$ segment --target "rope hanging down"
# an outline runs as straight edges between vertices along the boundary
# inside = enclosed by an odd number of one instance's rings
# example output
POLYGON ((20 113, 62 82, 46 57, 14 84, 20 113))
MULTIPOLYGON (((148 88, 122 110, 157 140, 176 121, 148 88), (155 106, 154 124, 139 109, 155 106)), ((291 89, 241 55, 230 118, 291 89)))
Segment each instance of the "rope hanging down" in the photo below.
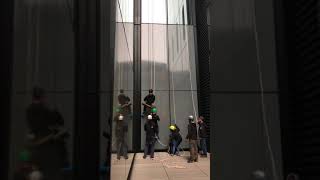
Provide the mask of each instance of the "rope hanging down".
POLYGON ((281 178, 279 178, 276 170, 276 166, 273 149, 272 148, 270 138, 269 127, 267 121, 265 104, 264 97, 264 89, 262 76, 262 72, 260 55, 260 51, 258 34, 257 30, 256 19, 255 1, 253 1, 253 16, 254 30, 254 34, 256 49, 257 54, 256 55, 258 68, 259 74, 259 81, 261 93, 261 104, 262 116, 265 134, 267 142, 267 146, 269 154, 271 161, 272 171, 272 175, 274 180, 278 180, 281 178))

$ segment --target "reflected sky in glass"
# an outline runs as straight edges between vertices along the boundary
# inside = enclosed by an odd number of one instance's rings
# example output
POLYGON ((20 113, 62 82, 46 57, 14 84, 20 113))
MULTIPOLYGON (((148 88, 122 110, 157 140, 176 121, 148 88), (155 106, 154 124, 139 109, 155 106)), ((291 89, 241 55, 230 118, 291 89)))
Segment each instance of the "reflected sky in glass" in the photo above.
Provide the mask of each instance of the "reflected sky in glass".
MULTIPOLYGON (((142 23, 148 23, 165 24, 187 24, 188 20, 187 11, 187 4, 186 0, 141 0, 142 6, 142 23), (167 22, 167 13, 168 15, 168 23, 167 22), (165 9, 168 5, 168 10, 165 9)), ((117 22, 133 22, 134 0, 118 0, 117 7, 117 22), (118 7, 120 4, 120 10, 118 7)))

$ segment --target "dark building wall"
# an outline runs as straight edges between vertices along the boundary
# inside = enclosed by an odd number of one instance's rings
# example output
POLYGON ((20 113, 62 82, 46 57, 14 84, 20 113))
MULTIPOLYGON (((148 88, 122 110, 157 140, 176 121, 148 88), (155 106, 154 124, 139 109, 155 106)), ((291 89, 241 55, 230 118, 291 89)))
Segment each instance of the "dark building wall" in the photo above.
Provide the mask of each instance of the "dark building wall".
MULTIPOLYGON (((210 62, 209 37, 209 29, 210 27, 208 23, 208 19, 207 15, 208 9, 207 9, 209 4, 208 1, 195 1, 196 21, 197 49, 197 69, 198 99, 198 103, 199 115, 205 117, 205 122, 208 126, 212 125, 211 121, 210 112, 210 70, 209 66, 210 62)), ((210 148, 210 139, 209 137, 207 144, 210 148)), ((210 129, 208 129, 208 135, 210 138, 210 129)))
POLYGON ((211 55, 210 59, 211 87, 211 112, 212 122, 211 131, 214 143, 211 147, 211 152, 213 152, 212 167, 212 178, 221 180, 242 179, 250 179, 252 172, 258 169, 265 171, 268 179, 276 179, 272 173, 274 163, 275 175, 280 180, 282 172, 279 112, 279 108, 275 46, 275 40, 273 14, 273 2, 265 0, 261 1, 245 0, 216 0, 209 3, 211 27, 210 25, 210 49, 211 55), (267 142, 268 142, 267 133, 269 136, 272 152, 270 153, 267 142), (272 154, 275 162, 272 164, 272 154))
MULTIPOLYGON (((47 93, 47 103, 50 108, 56 108, 61 114, 65 121, 65 126, 73 136, 74 102, 74 43, 72 21, 72 3, 70 9, 67 8, 67 1, 52 1, 48 2, 38 1, 23 1, 15 1, 14 6, 14 18, 11 20, 14 25, 13 31, 14 37, 12 40, 13 46, 12 74, 11 103, 10 111, 11 115, 10 120, 11 129, 10 140, 10 163, 8 164, 10 175, 13 175, 12 171, 16 170, 19 162, 19 158, 18 154, 24 149, 26 141, 25 136, 28 132, 28 128, 26 118, 26 109, 31 102, 32 87, 37 86, 45 89, 47 93)), ((73 150, 72 145, 73 143, 72 138, 67 138, 67 143, 68 151, 71 155, 73 150)))
POLYGON ((309 1, 295 0, 293 1, 283 0, 279 11, 279 15, 283 15, 283 25, 282 27, 284 39, 279 39, 283 42, 283 50, 287 61, 283 68, 287 73, 288 84, 286 84, 287 92, 283 98, 288 99, 283 101, 283 106, 287 108, 287 112, 282 120, 282 125, 284 153, 284 174, 294 173, 298 174, 301 179, 319 179, 320 146, 319 99, 319 94, 320 90, 319 83, 319 69, 320 65, 319 56, 320 37, 319 18, 319 1, 313 0, 309 1))
POLYGON ((1 14, 1 19, 0 23, 1 27, 1 33, 0 37, 1 41, 1 64, 0 69, 1 87, 1 111, 0 124, 1 122, 0 131, 0 141, 2 145, 1 149, 0 158, 1 159, 0 164, 0 179, 8 179, 8 172, 9 150, 10 114, 11 84, 11 75, 13 56, 13 23, 14 5, 14 1, 8 0, 1 2, 1 6, 0 10, 1 14))

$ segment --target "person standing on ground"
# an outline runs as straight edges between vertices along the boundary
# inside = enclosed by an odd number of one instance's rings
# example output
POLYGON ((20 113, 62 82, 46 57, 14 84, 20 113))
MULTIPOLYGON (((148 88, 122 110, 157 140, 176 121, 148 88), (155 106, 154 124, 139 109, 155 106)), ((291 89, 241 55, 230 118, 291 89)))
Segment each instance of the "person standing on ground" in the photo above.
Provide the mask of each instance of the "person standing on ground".
POLYGON ((148 115, 147 120, 147 121, 144 126, 144 128, 146 135, 146 140, 145 145, 144 154, 143 158, 145 159, 146 158, 149 153, 152 160, 154 157, 154 148, 156 140, 156 138, 159 132, 158 128, 156 124, 152 118, 152 115, 148 115))
POLYGON ((115 134, 116 138, 117 152, 117 158, 119 161, 122 154, 125 159, 128 159, 127 150, 128 150, 127 141, 128 124, 124 121, 124 117, 122 114, 118 114, 120 115, 116 116, 116 129, 115 134))
POLYGON ((179 150, 178 149, 179 146, 182 140, 182 138, 179 132, 180 132, 180 131, 179 127, 175 124, 169 127, 171 133, 169 137, 170 153, 171 156, 176 155, 178 155, 179 150))
POLYGON ((189 140, 190 150, 190 157, 188 161, 188 163, 197 162, 198 160, 198 154, 197 137, 197 130, 196 123, 193 116, 191 114, 188 118, 189 122, 188 127, 188 133, 186 137, 187 140, 189 140))
POLYGON ((61 154, 61 144, 57 140, 57 135, 52 131, 52 127, 56 127, 57 124, 54 112, 50 109, 48 107, 46 103, 46 93, 44 89, 37 87, 33 88, 32 103, 27 107, 26 114, 26 118, 28 127, 32 136, 30 140, 32 144, 31 152, 32 156, 32 161, 39 169, 46 180, 61 180, 62 178, 61 169, 64 162, 64 158, 61 154))
POLYGON ((207 157, 207 148, 206 144, 207 136, 207 127, 204 121, 204 117, 202 116, 201 115, 198 119, 198 123, 199 127, 198 129, 200 141, 200 145, 202 152, 201 157, 207 157))

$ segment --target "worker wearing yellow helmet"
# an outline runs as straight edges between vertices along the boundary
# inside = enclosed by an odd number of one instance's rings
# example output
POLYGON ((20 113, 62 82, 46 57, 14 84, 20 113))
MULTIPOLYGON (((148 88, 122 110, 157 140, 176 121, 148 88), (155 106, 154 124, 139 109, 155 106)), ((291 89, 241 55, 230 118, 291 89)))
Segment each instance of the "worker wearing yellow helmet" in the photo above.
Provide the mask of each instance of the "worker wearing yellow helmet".
POLYGON ((175 125, 171 125, 170 127, 169 125, 169 129, 173 131, 176 130, 176 126, 175 125))
POLYGON ((179 127, 175 124, 169 126, 170 132, 171 132, 169 136, 169 151, 170 155, 179 155, 178 152, 178 148, 182 140, 182 138, 179 132, 180 132, 180 131, 179 127))

